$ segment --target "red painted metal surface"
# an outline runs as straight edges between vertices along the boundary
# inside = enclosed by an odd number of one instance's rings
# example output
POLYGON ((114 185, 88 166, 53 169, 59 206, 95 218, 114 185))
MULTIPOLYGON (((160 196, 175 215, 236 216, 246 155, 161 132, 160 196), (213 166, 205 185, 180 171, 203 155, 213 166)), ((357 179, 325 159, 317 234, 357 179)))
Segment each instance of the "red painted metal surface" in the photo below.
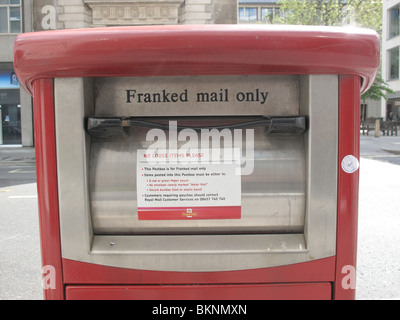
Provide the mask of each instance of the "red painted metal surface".
POLYGON ((331 284, 327 282, 325 283, 304 283, 243 285, 209 285, 195 286, 191 285, 183 286, 83 286, 66 286, 66 300, 87 300, 91 299, 98 300, 197 300, 297 300, 327 300, 331 299, 331 284))
POLYGON ((337 245, 336 278, 334 292, 334 299, 355 299, 355 294, 354 281, 356 264, 357 244, 358 204, 359 178, 359 170, 349 174, 344 171, 341 167, 341 163, 343 158, 348 155, 352 155, 360 160, 360 95, 358 94, 360 86, 360 78, 351 76, 341 76, 339 86, 339 126, 338 179, 338 202, 337 225, 337 245))
POLYGON ((363 80, 362 91, 371 86, 379 66, 380 45, 378 33, 361 29, 314 27, 309 26, 217 25, 189 26, 178 26, 124 27, 53 31, 23 34, 16 38, 14 50, 14 67, 22 86, 32 92, 32 83, 35 79, 59 77, 184 75, 229 75, 246 74, 250 75, 269 74, 345 74, 361 76, 363 80))
POLYGON ((37 174, 38 202, 40 228, 42 259, 42 263, 43 267, 50 266, 51 269, 45 269, 44 280, 48 275, 49 281, 55 282, 44 284, 49 287, 43 292, 46 299, 63 299, 64 295, 62 275, 60 234, 58 208, 58 194, 55 133, 54 111, 53 83, 52 79, 46 79, 44 80, 38 80, 33 83, 34 91, 34 109, 35 135, 36 147, 35 145, 37 174))
POLYGON ((85 284, 207 284, 212 283, 216 284, 229 283, 265 283, 288 282, 319 282, 334 281, 335 273, 335 257, 328 258, 302 263, 284 266, 270 268, 240 271, 218 272, 166 272, 138 270, 110 267, 63 259, 64 284, 74 284, 78 283, 85 284))

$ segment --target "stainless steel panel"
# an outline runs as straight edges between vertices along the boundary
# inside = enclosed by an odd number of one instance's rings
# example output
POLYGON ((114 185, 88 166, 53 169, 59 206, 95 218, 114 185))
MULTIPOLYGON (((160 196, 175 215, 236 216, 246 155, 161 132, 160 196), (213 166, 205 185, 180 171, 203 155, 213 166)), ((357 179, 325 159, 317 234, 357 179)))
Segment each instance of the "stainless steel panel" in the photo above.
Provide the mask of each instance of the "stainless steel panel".
POLYGON ((143 116, 211 116, 242 115, 291 116, 299 114, 299 77, 295 75, 233 75, 229 76, 182 76, 160 77, 104 77, 95 79, 95 95, 96 116, 116 116, 120 117, 143 116), (127 89, 135 96, 127 101, 127 89), (170 99, 173 92, 183 99, 170 99), (144 102, 154 100, 153 94, 160 95, 156 102, 144 102), (149 94, 147 101, 144 95, 139 100, 139 94, 149 94), (267 94, 263 98, 262 93, 267 94))
POLYGON ((306 246, 303 234, 288 234, 282 235, 274 234, 258 235, 230 235, 164 236, 94 236, 90 254, 86 258, 88 262, 117 266, 123 268, 132 268, 133 266, 137 269, 170 271, 193 272, 225 271, 263 268, 267 266, 283 265, 307 261, 309 252, 306 246))
MULTIPOLYGON (((286 233, 303 232, 305 211, 305 154, 303 136, 269 137, 265 135, 265 128, 259 127, 254 130, 254 158, 246 160, 254 162, 254 169, 251 175, 242 175, 241 179, 242 197, 242 219, 215 220, 155 221, 139 221, 137 208, 136 171, 137 149, 148 149, 153 142, 146 141, 146 135, 149 129, 134 127, 131 131, 128 139, 121 141, 112 141, 92 140, 90 162, 90 192, 92 220, 95 234, 167 234, 270 233, 286 233)), ((246 150, 246 141, 243 136, 243 150, 246 150)), ((180 142, 177 147, 181 148, 184 142, 180 142)))
MULTIPOLYGON (((116 267, 149 270, 198 272, 242 270, 280 266, 329 257, 335 255, 337 188, 338 86, 338 75, 320 76, 310 76, 293 77, 301 89, 294 90, 296 99, 296 109, 300 103, 300 113, 309 117, 310 128, 304 136, 306 188, 304 231, 297 234, 228 234, 187 236, 183 235, 94 235, 93 230, 90 203, 90 186, 89 175, 91 139, 85 132, 85 124, 88 116, 101 116, 94 109, 93 96, 98 102, 91 85, 91 79, 55 79, 55 97, 58 177, 59 187, 59 209, 61 228, 62 258, 90 263, 116 267)), ((168 116, 167 108, 159 108, 154 112, 158 116, 168 116)), ((115 151, 108 153, 113 164, 115 151)), ((282 155, 275 152, 275 156, 278 160, 282 155)), ((250 110, 243 109, 241 114, 246 114, 250 110)), ((224 107, 223 111, 228 114, 229 108, 224 107)), ((270 143, 266 138, 265 147, 270 143)))

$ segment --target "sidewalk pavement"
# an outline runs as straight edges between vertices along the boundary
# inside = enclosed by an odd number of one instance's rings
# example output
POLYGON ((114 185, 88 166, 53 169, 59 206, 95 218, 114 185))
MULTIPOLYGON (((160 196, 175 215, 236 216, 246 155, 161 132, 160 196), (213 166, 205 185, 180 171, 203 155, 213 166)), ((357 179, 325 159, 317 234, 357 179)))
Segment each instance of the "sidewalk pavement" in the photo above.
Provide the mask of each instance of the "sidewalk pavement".
POLYGON ((366 156, 382 155, 382 152, 387 153, 393 155, 400 155, 400 136, 383 136, 377 137, 371 136, 365 136, 361 135, 361 157, 366 156))
POLYGON ((35 163, 35 148, 33 147, 16 147, 0 146, 0 163, 6 164, 10 164, 18 162, 19 163, 35 163))

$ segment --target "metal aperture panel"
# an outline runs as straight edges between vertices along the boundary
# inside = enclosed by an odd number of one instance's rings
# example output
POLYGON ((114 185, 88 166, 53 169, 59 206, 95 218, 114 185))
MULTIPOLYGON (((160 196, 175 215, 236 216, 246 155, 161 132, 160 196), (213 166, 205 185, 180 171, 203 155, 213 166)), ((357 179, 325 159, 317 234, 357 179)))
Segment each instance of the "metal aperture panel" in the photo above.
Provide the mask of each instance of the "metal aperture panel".
MULTIPOLYGON (((337 173, 337 152, 338 76, 302 76, 295 77, 299 88, 298 97, 299 114, 307 116, 309 120, 309 130, 305 135, 297 138, 288 143, 283 139, 280 150, 288 150, 303 159, 303 164, 292 169, 304 177, 304 203, 300 220, 304 221, 296 230, 280 229, 268 230, 268 226, 256 234, 245 232, 239 228, 235 234, 227 234, 216 228, 216 234, 190 235, 193 229, 184 236, 176 234, 145 236, 123 231, 116 227, 117 232, 111 227, 116 221, 120 221, 115 215, 103 216, 100 228, 90 205, 92 197, 90 183, 90 172, 94 164, 90 162, 90 152, 97 149, 86 131, 86 118, 95 114, 93 98, 94 94, 94 79, 55 79, 55 95, 58 173, 61 231, 63 258, 102 265, 145 270, 182 271, 217 271, 240 270, 277 266, 302 262, 333 256, 335 252, 337 173), (293 141, 297 145, 290 148, 293 141), (110 231, 105 233, 104 228, 110 231)), ((263 164, 256 172, 273 171, 275 167, 263 164)), ((278 200, 280 191, 272 189, 269 193, 278 200)), ((219 111, 219 115, 229 113, 228 104, 223 112, 219 111)), ((109 160, 115 164, 119 161, 111 156, 109 160)), ((279 143, 274 152, 279 153, 279 143)), ((123 227, 132 228, 129 223, 123 227)), ((260 206, 253 210, 263 210, 260 206)), ((134 219, 134 215, 125 219, 134 219)), ((242 186, 248 184, 242 181, 242 186)))

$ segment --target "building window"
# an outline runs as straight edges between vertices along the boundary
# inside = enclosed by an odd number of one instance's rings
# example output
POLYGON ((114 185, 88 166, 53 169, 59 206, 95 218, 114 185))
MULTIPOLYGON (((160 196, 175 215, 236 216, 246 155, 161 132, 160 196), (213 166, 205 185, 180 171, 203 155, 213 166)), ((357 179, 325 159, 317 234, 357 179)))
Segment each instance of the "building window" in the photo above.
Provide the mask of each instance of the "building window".
POLYGON ((267 4, 262 1, 250 1, 246 2, 243 0, 239 0, 239 6, 238 10, 239 22, 252 22, 275 23, 281 21, 274 20, 282 15, 281 14, 280 6, 276 4, 276 1, 274 2, 267 1, 267 4))
POLYGON ((390 67, 389 74, 389 80, 399 79, 399 47, 392 48, 394 49, 389 50, 389 69, 390 67))
POLYGON ((280 8, 278 7, 262 7, 261 10, 261 20, 264 21, 271 23, 273 22, 276 17, 280 16, 280 8))
POLYGON ((239 8, 239 20, 242 21, 257 21, 258 19, 258 8, 254 7, 243 7, 239 8))
POLYGON ((0 0, 0 33, 21 33, 22 28, 21 21, 22 12, 21 11, 21 0, 0 0))
POLYGON ((389 10, 389 38, 391 38, 399 35, 400 34, 399 23, 399 10, 400 8, 398 4, 397 6, 396 6, 389 10))

